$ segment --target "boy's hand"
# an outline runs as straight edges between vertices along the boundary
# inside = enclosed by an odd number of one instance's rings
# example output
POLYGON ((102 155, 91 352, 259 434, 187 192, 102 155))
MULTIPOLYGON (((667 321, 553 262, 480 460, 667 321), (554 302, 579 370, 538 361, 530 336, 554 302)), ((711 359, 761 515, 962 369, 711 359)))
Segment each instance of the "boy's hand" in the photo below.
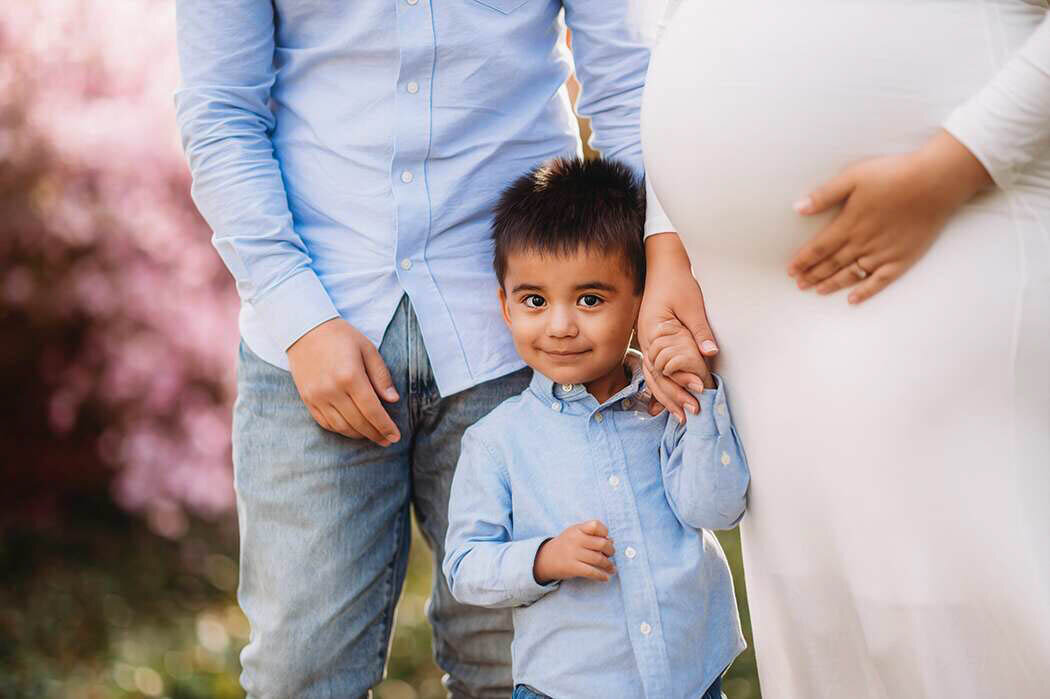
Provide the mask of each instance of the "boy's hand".
POLYGON ((698 350, 691 332, 675 318, 661 323, 649 344, 649 348, 643 357, 651 372, 674 378, 676 382, 685 381, 685 386, 696 392, 715 387, 706 360, 698 350))
POLYGON ((608 581, 616 571, 610 557, 614 555, 613 543, 608 537, 608 531, 605 525, 596 519, 586 522, 570 526, 559 535, 543 543, 538 549, 533 566, 534 579, 540 584, 546 584, 556 580, 563 580, 578 577, 588 578, 600 581, 608 581))

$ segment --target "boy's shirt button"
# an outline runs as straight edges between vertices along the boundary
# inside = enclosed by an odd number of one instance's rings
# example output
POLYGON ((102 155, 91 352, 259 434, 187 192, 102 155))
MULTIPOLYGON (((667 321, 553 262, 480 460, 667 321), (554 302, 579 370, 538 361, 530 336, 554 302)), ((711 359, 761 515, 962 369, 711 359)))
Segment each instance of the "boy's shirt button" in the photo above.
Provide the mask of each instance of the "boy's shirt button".
POLYGON ((567 393, 572 391, 575 385, 571 384, 562 384, 562 386, 561 387, 563 391, 567 393))
POLYGON ((642 634, 647 636, 652 632, 652 627, 647 622, 643 622, 640 626, 640 630, 642 634))
POLYGON ((609 477, 608 482, 613 488, 617 488, 620 484, 620 480, 618 476, 613 475, 609 477))
POLYGON ((623 409, 626 410, 630 408, 632 403, 630 399, 626 398, 624 398, 621 404, 623 409))
POLYGON ((721 457, 721 463, 726 466, 730 464, 731 458, 727 451, 723 451, 721 457))
POLYGON ((633 547, 627 547, 625 551, 625 555, 628 559, 632 559, 636 556, 637 552, 633 547))
POLYGON ((557 401, 556 401, 551 404, 551 409, 557 412, 561 410, 561 403, 557 401))
POLYGON ((604 417, 602 413, 596 413, 594 418, 596 422, 600 423, 604 421, 604 417))

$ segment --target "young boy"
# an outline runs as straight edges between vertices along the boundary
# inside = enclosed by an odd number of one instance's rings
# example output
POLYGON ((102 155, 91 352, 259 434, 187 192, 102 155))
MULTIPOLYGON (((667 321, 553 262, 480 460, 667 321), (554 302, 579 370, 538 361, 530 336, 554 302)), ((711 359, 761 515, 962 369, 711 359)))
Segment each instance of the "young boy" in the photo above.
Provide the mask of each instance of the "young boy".
MULTIPOLYGON (((665 414, 650 416, 638 361, 625 361, 644 286, 643 198, 628 168, 612 162, 555 160, 519 179, 504 192, 496 210, 493 233, 500 302, 519 355, 535 370, 529 389, 502 404, 466 431, 452 487, 444 569, 453 595, 463 603, 492 607, 514 607, 513 673, 516 697, 583 699, 590 697, 719 698, 721 673, 744 647, 730 573, 720 545, 708 530, 734 527, 745 511, 749 472, 730 417, 724 386, 718 376, 697 398, 702 408, 682 425, 665 414)), ((664 350, 683 354, 677 369, 707 377, 700 356, 671 338, 664 350)))

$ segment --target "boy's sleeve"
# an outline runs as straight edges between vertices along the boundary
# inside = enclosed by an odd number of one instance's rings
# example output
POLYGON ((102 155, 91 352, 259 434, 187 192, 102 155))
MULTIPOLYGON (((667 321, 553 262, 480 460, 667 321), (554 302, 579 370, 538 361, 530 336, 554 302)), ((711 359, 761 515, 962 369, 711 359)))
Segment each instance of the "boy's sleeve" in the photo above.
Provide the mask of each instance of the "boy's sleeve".
POLYGON ((661 447, 661 461, 664 485, 670 505, 678 518, 686 525, 698 529, 729 529, 736 525, 744 514, 750 477, 746 459, 731 417, 724 382, 715 374, 716 387, 695 395, 701 407, 699 415, 688 414, 684 426, 669 417, 661 447))
POLYGON ((274 82, 275 16, 270 0, 177 0, 176 25, 182 83, 175 95, 177 121, 193 178, 192 198, 213 231, 212 243, 235 279, 241 299, 252 306, 262 319, 271 337, 285 350, 314 326, 340 315, 315 272, 305 244, 295 230, 282 177, 270 136, 276 122, 269 108, 270 91, 274 82))
MULTIPOLYGON (((650 47, 644 32, 640 6, 631 0, 563 0, 567 24, 572 32, 572 48, 576 72, 581 88, 576 110, 591 121, 592 131, 590 146, 607 158, 621 160, 630 166, 639 178, 645 174, 642 158, 640 119, 642 98, 650 55, 650 47)), ((646 234, 675 231, 656 198, 647 199, 646 234)))
POLYGON ((451 488, 448 527, 442 568, 453 596, 462 603, 488 607, 527 606, 557 587, 557 582, 542 586, 534 580, 533 566, 537 550, 549 537, 539 537, 517 541, 513 540, 512 507, 509 479, 505 468, 472 427, 465 432, 460 456, 451 488))

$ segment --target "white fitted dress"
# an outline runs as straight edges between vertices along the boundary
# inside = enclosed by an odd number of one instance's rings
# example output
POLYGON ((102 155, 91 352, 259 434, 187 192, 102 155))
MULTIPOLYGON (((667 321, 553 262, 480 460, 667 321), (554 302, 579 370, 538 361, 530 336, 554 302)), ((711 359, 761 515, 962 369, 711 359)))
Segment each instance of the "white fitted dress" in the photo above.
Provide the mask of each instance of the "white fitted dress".
POLYGON ((643 113, 643 139, 649 182, 690 252, 722 351, 719 367, 734 388, 733 404, 752 471, 751 505, 742 530, 748 590, 763 694, 767 699, 1050 698, 1050 23, 1043 0, 684 0, 669 19, 653 54, 643 113), (797 290, 785 269, 796 250, 830 219, 796 216, 791 203, 859 158, 914 150, 944 126, 976 154, 999 185, 959 210, 927 254, 899 280, 859 307, 848 306, 844 291, 826 298, 797 290))

